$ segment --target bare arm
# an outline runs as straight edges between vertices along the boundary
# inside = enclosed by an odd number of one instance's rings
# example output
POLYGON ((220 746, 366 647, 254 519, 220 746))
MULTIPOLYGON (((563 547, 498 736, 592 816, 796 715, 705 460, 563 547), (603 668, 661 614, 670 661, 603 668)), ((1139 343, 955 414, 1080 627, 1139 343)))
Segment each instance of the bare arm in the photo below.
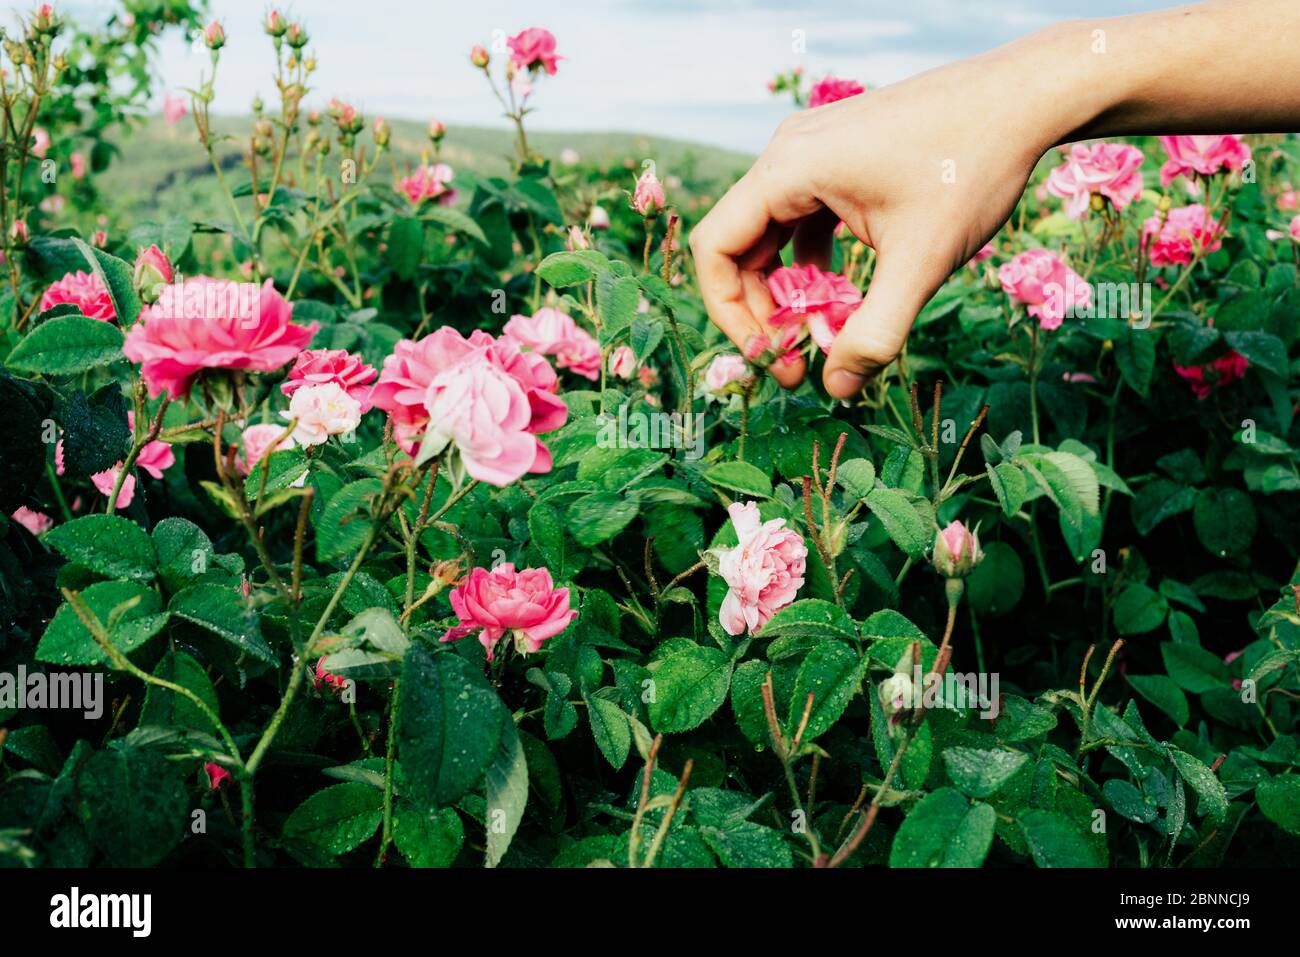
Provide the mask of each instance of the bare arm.
MULTIPOLYGON (((833 230, 839 219, 877 252, 878 261, 866 299, 836 339, 823 378, 830 394, 846 398, 899 354, 918 312, 939 287, 990 238, 1011 214, 1039 157, 1057 143, 1106 135, 1219 132, 1274 132, 1300 129, 1300 3, 1295 0, 1210 0, 1200 4, 1149 14, 1060 24, 995 50, 856 97, 794 115, 783 122, 759 160, 692 232, 691 241, 706 307, 712 320, 741 348, 766 328, 763 319, 775 309, 764 282, 785 243, 793 239, 795 258, 827 266, 833 230)), ((784 386, 801 382, 805 366, 777 361, 771 371, 784 386)))

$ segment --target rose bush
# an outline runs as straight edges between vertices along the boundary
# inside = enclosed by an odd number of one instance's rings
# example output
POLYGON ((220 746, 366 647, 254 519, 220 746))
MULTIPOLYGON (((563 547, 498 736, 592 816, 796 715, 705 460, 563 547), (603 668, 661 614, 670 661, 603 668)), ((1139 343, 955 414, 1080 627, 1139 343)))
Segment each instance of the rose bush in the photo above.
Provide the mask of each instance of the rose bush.
MULTIPOLYGON (((1186 136, 1067 148, 1045 159, 1009 224, 924 309, 904 357, 847 404, 827 400, 815 377, 784 393, 761 368, 797 350, 816 364, 872 281, 873 252, 841 229, 829 270, 786 262, 763 289, 780 341, 732 346, 706 321, 683 240, 712 189, 634 156, 625 167, 543 157, 528 140, 525 116, 565 87, 565 38, 527 27, 498 55, 476 45, 465 58, 497 94, 516 141, 511 176, 485 176, 444 162, 439 121, 416 168, 391 163, 390 129, 338 97, 317 108, 306 28, 273 10, 264 23, 279 102, 257 110, 237 173, 217 163, 208 111, 227 39, 220 23, 190 27, 212 55, 189 100, 166 111, 189 124, 229 195, 227 222, 117 227, 95 240, 92 164, 84 179, 34 185, 16 167, 74 151, 73 91, 51 104, 42 92, 64 42, 40 7, 5 51, 22 62, 12 127, 49 133, 5 141, 0 470, 0 861, 23 864, 732 866, 1160 866, 1283 862, 1300 839, 1297 351, 1300 315, 1294 190, 1300 151, 1293 139, 1186 136), (17 673, 102 676, 102 712, 51 710, 14 688, 17 673)), ((812 90, 813 106, 870 90, 828 77, 812 90)), ((772 84, 807 103, 798 70, 772 84)))

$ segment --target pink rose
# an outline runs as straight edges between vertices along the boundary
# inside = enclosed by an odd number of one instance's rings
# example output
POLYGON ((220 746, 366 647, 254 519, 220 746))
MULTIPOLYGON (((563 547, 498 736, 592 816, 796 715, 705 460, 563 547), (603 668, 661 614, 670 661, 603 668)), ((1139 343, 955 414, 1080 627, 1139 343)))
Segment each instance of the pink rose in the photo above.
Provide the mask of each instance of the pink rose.
POLYGON ((341 676, 333 674, 324 668, 325 656, 321 656, 317 661, 312 678, 314 685, 318 688, 324 686, 336 691, 342 690, 347 685, 347 679, 341 676))
POLYGON ((835 102, 863 93, 865 88, 859 83, 853 80, 841 79, 828 75, 813 86, 810 92, 808 106, 812 108, 835 102))
POLYGON ((207 777, 210 790, 214 791, 218 789, 226 782, 233 777, 230 772, 215 762, 208 762, 204 764, 204 771, 207 777))
MULTIPOLYGON (((175 463, 175 456, 170 444, 159 440, 154 440, 144 446, 137 457, 135 467, 143 469, 156 479, 161 479, 164 471, 175 463)), ((91 475, 92 484, 106 497, 111 496, 124 462, 119 461, 114 467, 91 475)), ((132 473, 125 477, 118 495, 117 508, 127 508, 133 499, 136 486, 136 476, 132 473)), ((128 425, 133 435, 135 427, 134 412, 128 411, 128 425)), ((61 448, 56 446, 56 464, 61 468, 61 448)))
POLYGON ((1021 252, 1009 262, 1000 267, 998 275, 1002 287, 1014 301, 1026 305, 1028 314, 1039 319, 1040 327, 1047 330, 1053 330, 1059 327, 1066 315, 1081 307, 1086 308, 1091 301, 1092 293, 1091 287, 1052 252, 1040 248, 1021 252))
POLYGON ((51 144, 51 139, 47 131, 43 128, 38 128, 33 129, 33 142, 31 147, 31 151, 37 158, 44 159, 51 144))
POLYGON ((722 354, 715 357, 705 371, 704 382, 707 396, 720 396, 723 390, 729 383, 743 379, 748 373, 749 369, 748 364, 742 356, 735 354, 722 354))
POLYGON ((544 641, 562 632, 579 612, 570 609, 570 594, 567 588, 555 589, 550 571, 544 568, 515 570, 514 564, 503 563, 490 571, 480 567, 473 568, 463 583, 449 593, 450 604, 462 624, 444 634, 442 641, 458 640, 479 629, 478 639, 487 652, 488 661, 493 661, 495 645, 509 632, 519 653, 534 653, 540 650, 544 641))
POLYGON ((162 107, 163 115, 169 125, 174 125, 187 113, 187 106, 185 98, 173 93, 169 93, 164 98, 162 107))
POLYGON ((1292 220, 1289 227, 1289 232, 1291 237, 1295 242, 1300 243, 1300 216, 1298 216, 1292 220))
POLYGON ((1144 156, 1137 148, 1123 144, 1102 142, 1089 146, 1077 144, 1072 148, 1065 162, 1050 173, 1046 182, 1047 192, 1068 200, 1066 211, 1069 218, 1082 219, 1087 217, 1092 195, 1100 195, 1109 200, 1116 210, 1121 210, 1139 197, 1143 188, 1143 177, 1141 171, 1144 156))
POLYGON ((294 391, 288 411, 280 413, 281 417, 294 424, 293 439, 300 446, 313 446, 322 444, 332 436, 354 432, 359 424, 362 412, 359 402, 335 381, 306 385, 294 391))
POLYGON ((199 277, 164 287, 160 300, 142 313, 141 320, 129 329, 122 351, 131 362, 142 363, 142 374, 152 397, 166 391, 173 399, 187 396, 196 377, 205 369, 224 368, 268 372, 285 366, 307 347, 319 323, 302 326, 291 323, 292 306, 277 293, 269 278, 259 290, 249 284, 199 277))
MULTIPOLYGON (((374 406, 388 412, 394 421, 394 437, 408 454, 415 454, 420 445, 420 437, 431 420, 427 400, 434 384, 448 385, 448 380, 439 378, 462 367, 485 361, 510 376, 526 396, 530 417, 524 430, 534 437, 535 457, 527 471, 546 472, 551 468, 550 452, 535 436, 561 427, 567 418, 567 407, 557 395, 558 380, 547 359, 537 352, 523 352, 518 342, 507 335, 495 340, 487 333, 477 329, 466 339, 453 327, 442 327, 419 341, 399 340, 392 354, 386 358, 370 399, 374 406)), ((494 411, 515 413, 508 402, 482 410, 460 410, 466 414, 492 415, 494 411)), ((492 392, 492 398, 512 399, 513 393, 503 384, 492 392)), ((478 381, 486 387, 488 378, 480 376, 478 381)), ((440 395, 434 389, 433 397, 436 401, 440 395)))
MULTIPOLYGON (((805 324, 814 342, 828 354, 833 340, 862 301, 862 294, 849 280, 839 274, 824 272, 813 264, 777 268, 767 279, 768 289, 778 308, 768 319, 771 325, 778 328, 786 327, 795 330, 805 324)), ((788 345, 787 340, 783 339, 782 346, 788 345)))
POLYGON ((84 178, 87 169, 84 155, 79 152, 74 152, 70 157, 70 163, 71 173, 74 180, 79 180, 84 178))
POLYGON ((397 184, 397 189, 406 195, 412 204, 418 205, 428 199, 438 199, 441 205, 449 205, 455 200, 456 192, 447 187, 454 175, 452 168, 443 163, 421 165, 415 171, 400 179, 397 184))
POLYGON ((336 383, 358 402, 362 413, 371 409, 370 394, 373 388, 372 382, 379 374, 374 367, 367 365, 363 359, 344 350, 319 349, 301 352, 289 373, 288 380, 281 385, 282 394, 290 397, 303 386, 336 383))
POLYGON ((967 264, 973 267, 978 265, 992 258, 995 254, 996 250, 992 241, 984 244, 975 254, 967 264))
POLYGON ((51 517, 41 512, 30 509, 25 506, 21 506, 10 516, 13 520, 19 523, 33 535, 38 536, 49 530, 54 523, 51 517))
POLYGON ((736 502, 727 508, 738 537, 738 545, 719 553, 719 573, 730 588, 720 607, 720 624, 731 635, 757 631, 778 611, 792 602, 804 582, 807 548, 801 535, 785 526, 784 518, 761 522, 757 504, 752 502, 743 504, 736 502))
POLYGON ((1239 171, 1251 158, 1251 149, 1241 139, 1233 135, 1180 135, 1160 137, 1160 141, 1169 158, 1161 168, 1160 177, 1163 186, 1167 186, 1180 175, 1187 176, 1198 174, 1209 176, 1215 174, 1225 167, 1233 171, 1239 171))
POLYGON ((648 169, 638 178, 631 200, 631 206, 633 210, 643 217, 651 218, 657 215, 664 206, 666 198, 663 186, 652 169, 648 169))
POLYGON ((1212 392, 1243 378, 1249 365, 1247 358, 1234 350, 1230 351, 1207 365, 1188 367, 1175 366, 1176 373, 1188 382, 1196 399, 1201 400, 1208 398, 1212 392))
POLYGON ((1158 267, 1190 264, 1197 255, 1206 255, 1219 249, 1224 231, 1222 223, 1214 221, 1206 208, 1199 203, 1170 210, 1162 224, 1160 214, 1153 215, 1144 223, 1141 240, 1143 248, 1148 250, 1152 265, 1158 267))
POLYGON ((1293 189, 1287 188, 1278 196, 1277 205, 1280 210, 1289 211, 1300 209, 1300 195, 1293 189))
POLYGON ((599 378, 601 355, 598 342, 568 315, 554 308, 544 307, 531 317, 520 315, 512 316, 503 329, 504 336, 513 338, 522 345, 538 353, 555 356, 557 368, 566 368, 593 381, 599 378))
POLYGON ((556 40, 553 34, 544 28, 532 27, 507 40, 511 61, 517 70, 528 71, 538 68, 543 69, 550 75, 556 75, 558 61, 564 58, 556 55, 556 40))
POLYGON ((637 367, 634 351, 627 345, 617 347, 610 355, 608 370, 610 374, 624 380, 630 380, 636 373, 637 367))
POLYGON ((39 306, 39 311, 43 312, 58 305, 67 304, 75 305, 82 314, 97 319, 110 322, 117 319, 113 301, 108 290, 97 274, 78 271, 66 275, 45 290, 39 306))
POLYGON ((292 435, 286 435, 286 428, 276 424, 257 424, 245 428, 241 435, 241 443, 243 447, 243 454, 235 458, 235 469, 243 475, 248 476, 263 457, 271 452, 291 449, 295 445, 292 435), (275 444, 282 435, 286 437, 275 444))

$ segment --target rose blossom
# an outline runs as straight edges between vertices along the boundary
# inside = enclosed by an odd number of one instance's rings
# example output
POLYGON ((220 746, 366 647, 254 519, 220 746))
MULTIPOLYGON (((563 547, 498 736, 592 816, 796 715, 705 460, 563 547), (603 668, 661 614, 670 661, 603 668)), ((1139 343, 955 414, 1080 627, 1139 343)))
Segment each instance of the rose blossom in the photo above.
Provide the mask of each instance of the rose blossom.
POLYGON ((235 468, 241 474, 247 476, 264 456, 272 452, 291 449, 296 445, 291 434, 286 434, 286 427, 276 424, 255 424, 244 429, 241 435, 242 454, 235 458, 235 468), (284 438, 272 446, 282 435, 284 438))
POLYGON ((1144 155, 1137 148, 1123 144, 1102 142, 1089 146, 1078 144, 1073 146, 1065 162, 1051 171, 1046 182, 1048 192, 1068 200, 1066 211, 1069 218, 1082 219, 1087 217, 1092 195, 1100 195, 1109 200, 1116 210, 1121 210, 1139 197, 1143 188, 1142 164, 1144 155))
POLYGON ((631 208, 643 217, 652 218, 663 208, 666 199, 664 189, 662 184, 652 169, 647 169, 637 180, 634 192, 631 198, 631 208))
POLYGON ((556 55, 556 39, 552 33, 544 28, 532 27, 525 30, 507 40, 511 61, 517 70, 528 71, 537 68, 544 69, 550 75, 556 75, 558 61, 564 58, 556 55))
MULTIPOLYGON (((513 427, 520 419, 516 392, 501 378, 475 372, 466 379, 460 375, 470 367, 485 363, 505 374, 525 398, 527 417, 521 429, 531 436, 532 456, 520 472, 548 472, 551 467, 550 452, 535 436, 562 427, 567 417, 567 407, 557 395, 558 380, 547 359, 539 353, 522 351, 518 342, 507 335, 495 340, 487 333, 477 329, 466 340, 455 328, 443 327, 418 341, 400 340, 386 359, 371 397, 373 405, 389 413, 394 423, 394 436, 403 449, 413 456, 421 445, 419 437, 430 423, 431 407, 449 416, 448 421, 440 424, 442 439, 457 439, 457 431, 473 444, 471 455, 477 462, 482 455, 485 475, 491 470, 489 460, 504 453, 504 447, 489 448, 486 444, 493 430, 503 431, 505 421, 513 427), (446 393, 454 387, 471 406, 453 409, 446 393), (476 425, 481 427, 480 443, 474 443, 476 425)), ((523 444, 512 438, 511 451, 517 453, 523 444)), ((523 457, 508 463, 513 471, 523 457)))
POLYGON ((1239 137, 1232 135, 1181 135, 1160 137, 1160 141, 1169 158, 1160 170, 1161 185, 1167 186, 1180 175, 1189 176, 1193 174, 1213 175, 1225 167, 1238 172, 1251 158, 1251 149, 1239 137))
POLYGON ((281 417, 294 423, 293 440, 300 445, 311 446, 323 444, 331 436, 353 432, 359 424, 362 412, 358 401, 336 382, 326 382, 318 385, 304 385, 293 392, 288 411, 280 413, 281 417))
POLYGON ((592 207, 588 219, 588 223, 591 229, 599 231, 608 230, 610 227, 610 220, 608 212, 601 206, 597 205, 592 207))
POLYGON ((152 397, 166 391, 173 399, 187 396, 197 375, 206 369, 225 368, 267 372, 286 366, 308 345, 319 324, 314 322, 304 327, 291 323, 292 307, 276 291, 268 278, 251 302, 247 285, 199 276, 164 288, 159 302, 145 310, 127 334, 123 352, 130 361, 142 364, 142 374, 152 397))
POLYGON ((767 279, 768 289, 778 309, 767 318, 772 327, 796 329, 805 324, 814 342, 826 353, 849 317, 862 302, 861 292, 847 279, 837 273, 824 272, 813 264, 777 268, 767 279))
POLYGON ((173 125, 181 119, 187 112, 186 100, 181 96, 170 92, 164 98, 162 106, 163 115, 169 125, 173 125))
POLYGON ((562 632, 579 613, 570 609, 570 594, 567 588, 556 589, 548 568, 516 569, 512 563, 503 563, 490 571, 480 567, 473 568, 463 583, 449 593, 449 601, 461 624, 445 633, 441 641, 458 640, 479 629, 478 639, 487 652, 487 661, 493 661, 495 645, 509 632, 519 653, 534 653, 540 650, 544 641, 562 632))
POLYGON ((1176 373, 1188 382, 1197 400, 1204 400, 1215 390, 1230 384, 1243 378, 1249 365, 1247 358, 1234 350, 1230 351, 1207 365, 1187 367, 1174 366, 1176 373))
POLYGON ((58 305, 69 304, 75 305, 80 313, 89 317, 110 322, 117 318, 112 298, 107 288, 97 274, 78 271, 67 274, 47 288, 42 297, 39 307, 41 313, 58 305))
POLYGON ((729 383, 743 379, 749 372, 748 364, 742 356, 735 354, 720 354, 713 359, 705 372, 704 383, 706 399, 720 397, 724 389, 729 383))
POLYGON ((593 381, 599 378, 601 356, 598 342, 568 315, 554 308, 544 307, 531 317, 520 315, 512 316, 503 329, 503 333, 535 352, 555 356, 557 368, 566 368, 593 381))
POLYGON ((343 690, 347 683, 347 679, 341 676, 333 674, 324 668, 325 656, 321 656, 317 661, 312 678, 314 685, 318 688, 325 686, 335 691, 343 690))
POLYGON ((372 381, 378 376, 378 371, 360 357, 343 350, 320 349, 303 351, 298 357, 289 373, 288 380, 281 385, 282 394, 292 397, 303 386, 317 385, 331 382, 341 386, 360 406, 362 414, 371 408, 370 395, 373 389, 372 381))
POLYGON ((807 549, 801 534, 785 527, 784 518, 761 522, 757 503, 735 503, 728 506, 728 512, 738 537, 738 545, 719 552, 719 573, 730 588, 720 607, 719 619, 722 626, 731 636, 758 630, 778 611, 792 602, 805 579, 807 549))
POLYGON ((207 777, 210 790, 214 791, 220 788, 224 783, 232 778, 231 773, 220 765, 215 762, 208 762, 204 764, 204 771, 207 777))
POLYGON ((1277 202, 1277 206, 1280 210, 1289 211, 1300 208, 1300 195, 1294 189, 1287 187, 1278 197, 1277 202))
MULTIPOLYGON (((156 479, 161 479, 164 471, 175 463, 175 457, 170 444, 159 440, 153 440, 144 445, 137 457, 135 467, 142 468, 156 479)), ((120 460, 115 466, 90 476, 92 483, 106 498, 111 496, 124 462, 120 460)), ((117 501, 117 508, 127 508, 133 499, 136 486, 136 476, 130 472, 122 482, 117 501)), ((135 428, 134 412, 128 411, 128 426, 133 435, 135 428)), ((61 469, 61 448, 56 446, 56 464, 61 469)))
POLYGON ((1291 221, 1289 229, 1290 236, 1295 242, 1300 243, 1300 216, 1298 216, 1291 221))
POLYGON ((1149 250, 1152 265, 1158 267, 1190 264, 1196 255, 1206 255, 1219 249, 1222 244, 1223 228, 1222 223, 1214 221, 1206 208, 1199 203, 1170 210, 1162 223, 1160 214, 1153 215, 1144 223, 1141 240, 1143 248, 1149 250))
POLYGON ((973 268, 990 259, 995 255, 996 250, 992 240, 982 246, 972 257, 968 264, 973 268))
POLYGON ((1014 301, 1025 305, 1029 315, 1038 318, 1041 329, 1052 330, 1058 328, 1067 314, 1076 308, 1087 307, 1091 301, 1092 291, 1090 286, 1051 251, 1033 248, 1019 254, 999 269, 998 275, 1002 287, 1014 301))
POLYGON ((854 96, 864 92, 863 85, 853 80, 841 79, 828 75, 813 86, 810 92, 808 104, 809 108, 814 108, 854 96))
POLYGON ((71 173, 74 180, 78 180, 83 179, 86 173, 86 163, 84 155, 79 152, 74 152, 69 158, 71 173))
POLYGON ((37 158, 44 159, 51 144, 51 139, 47 131, 43 128, 37 128, 33 130, 33 142, 31 147, 31 151, 37 158))
POLYGON ((616 347, 611 354, 609 359, 608 370, 610 374, 624 380, 629 380, 636 374, 637 366, 634 351, 627 345, 616 347))
POLYGON ((415 171, 400 179, 397 184, 397 189, 406 195, 413 205, 418 205, 429 199, 438 199, 441 205, 449 205, 455 200, 456 192, 447 187, 454 175, 452 168, 443 163, 421 165, 415 171))
POLYGON ((54 523, 51 517, 41 512, 30 509, 25 506, 21 506, 11 514, 11 519, 19 523, 34 536, 39 536, 50 529, 54 523))

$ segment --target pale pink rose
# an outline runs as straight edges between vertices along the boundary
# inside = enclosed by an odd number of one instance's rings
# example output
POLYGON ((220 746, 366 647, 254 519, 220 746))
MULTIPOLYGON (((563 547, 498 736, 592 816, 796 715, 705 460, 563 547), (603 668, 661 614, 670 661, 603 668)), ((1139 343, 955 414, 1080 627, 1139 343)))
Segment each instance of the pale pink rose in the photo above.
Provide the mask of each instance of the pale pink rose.
POLYGON ((444 163, 420 165, 415 171, 400 179, 397 184, 397 189, 406 195, 412 204, 417 205, 429 199, 437 199, 440 205, 449 205, 455 200, 456 192, 447 187, 454 175, 452 168, 444 163))
POLYGON ((372 381, 378 377, 378 370, 366 364, 363 359, 344 350, 306 350, 299 355, 289 373, 288 380, 281 385, 282 394, 292 397, 296 391, 304 386, 325 384, 330 382, 339 384, 360 406, 362 414, 371 408, 370 394, 373 389, 372 381))
POLYGON ((303 386, 293 392, 288 411, 280 412, 281 418, 294 423, 293 439, 298 445, 311 446, 323 444, 332 436, 353 432, 359 424, 362 413, 360 403, 335 381, 303 386))
POLYGON ((43 128, 38 127, 33 130, 33 140, 31 151, 37 158, 44 159, 51 144, 51 139, 47 131, 43 128))
POLYGON ((859 83, 853 80, 841 79, 828 75, 812 87, 809 96, 808 107, 813 108, 835 102, 863 93, 865 88, 859 83))
POLYGON ((1141 241, 1143 248, 1149 251, 1152 265, 1158 267, 1190 264, 1197 254, 1207 255, 1221 248, 1224 231, 1222 223, 1214 220, 1207 209, 1199 203, 1170 210, 1162 224, 1160 214, 1153 215, 1144 223, 1141 241))
POLYGON ((521 654, 538 652, 546 640, 562 632, 579 613, 570 608, 570 594, 567 588, 556 589, 548 568, 516 569, 512 563, 504 563, 490 570, 479 567, 472 569, 464 582, 449 593, 449 601, 461 624, 445 633, 441 641, 458 640, 477 630, 479 640, 487 652, 487 661, 493 661, 495 645, 508 634, 521 654))
POLYGON ((104 321, 116 321, 116 312, 109 291, 97 274, 78 271, 67 274, 47 288, 42 297, 38 310, 43 312, 58 305, 67 304, 75 305, 83 315, 104 321))
POLYGON ((984 244, 975 254, 970 260, 968 265, 974 267, 992 258, 995 254, 996 250, 992 241, 984 244))
POLYGON ((567 369, 593 381, 599 378, 601 357, 599 343, 585 330, 578 326, 570 316, 554 308, 544 307, 532 316, 514 315, 504 326, 503 333, 535 352, 555 356, 557 368, 567 369))
POLYGON ((1225 168, 1238 172, 1251 158, 1251 149, 1239 137, 1232 135, 1181 135, 1160 137, 1160 141, 1169 158, 1160 171, 1161 184, 1167 186, 1180 175, 1189 176, 1196 174, 1210 176, 1225 168))
POLYGON ((1280 194, 1277 201, 1277 205, 1280 210, 1289 211, 1300 209, 1300 195, 1293 189, 1288 188, 1280 194))
POLYGON ((705 371, 704 382, 707 397, 720 396, 725 387, 732 382, 743 379, 749 372, 748 364, 742 356, 735 354, 722 354, 715 357, 705 371))
POLYGON ((560 161, 563 165, 570 166, 575 165, 580 162, 580 154, 575 150, 571 148, 564 148, 561 152, 559 156, 560 161))
MULTIPOLYGON (((824 353, 829 353, 831 345, 849 317, 861 305, 862 295, 855 285, 842 275, 823 271, 811 263, 802 266, 781 267, 772 272, 767 279, 768 289, 778 308, 767 320, 773 327, 795 331, 805 324, 813 340, 824 353)), ((779 347, 787 346, 789 340, 783 339, 779 347)))
POLYGON ((631 208, 644 217, 653 217, 663 208, 666 200, 664 188, 653 170, 647 168, 638 179, 631 200, 631 208))
POLYGON ((244 429, 241 435, 242 454, 235 458, 235 468, 242 475, 248 476, 264 456, 272 452, 292 449, 295 445, 292 434, 286 435, 286 427, 276 424, 255 424, 244 429), (281 435, 285 437, 276 444, 281 435))
POLYGON ((1040 248, 1021 252, 998 270, 999 281, 1012 300, 1025 305, 1029 315, 1038 318, 1041 329, 1052 330, 1058 328, 1067 314, 1077 309, 1086 309, 1091 301, 1092 293, 1091 287, 1052 252, 1040 248))
POLYGON ((535 69, 543 69, 550 75, 556 75, 558 61, 564 58, 556 55, 556 39, 552 33, 544 28, 532 27, 525 30, 507 40, 511 61, 517 70, 524 71, 535 69))
POLYGON ((608 368, 610 374, 624 380, 629 380, 636 374, 637 366, 634 352, 628 345, 618 347, 611 353, 608 368))
POLYGON ((588 219, 588 223, 591 229, 599 231, 608 230, 610 227, 610 220, 608 212, 602 207, 597 205, 592 207, 588 219))
POLYGON ((48 196, 39 202, 39 208, 44 212, 53 216, 57 216, 66 207, 67 199, 64 195, 56 193, 48 196))
POLYGON ((425 406, 430 418, 420 454, 438 454, 449 442, 455 445, 468 474, 474 478, 499 487, 508 485, 534 469, 539 455, 539 440, 528 430, 531 414, 527 396, 516 380, 485 357, 461 363, 437 376, 427 389, 425 406))
POLYGON ((1291 237, 1295 242, 1300 243, 1300 216, 1298 216, 1292 220, 1289 227, 1289 232, 1291 237))
POLYGON ((778 611, 793 602, 805 579, 807 548, 801 535, 785 526, 784 518, 761 522, 757 504, 735 502, 727 508, 738 537, 738 545, 719 553, 719 573, 730 588, 721 605, 719 616, 722 627, 731 635, 757 631, 778 611))
POLYGON ((187 396, 196 377, 206 369, 226 368, 265 372, 277 370, 292 361, 310 343, 319 323, 301 326, 292 323, 292 306, 277 293, 269 278, 259 290, 251 286, 202 276, 164 287, 160 300, 142 313, 141 320, 128 330, 123 352, 130 361, 142 364, 142 374, 152 397, 166 391, 173 399, 187 396))
POLYGON ((1198 400, 1205 400, 1216 390, 1244 378, 1249 363, 1247 358, 1234 350, 1230 351, 1206 365, 1189 367, 1174 366, 1176 373, 1187 381, 1193 393, 1198 400))
POLYGON ((1065 162, 1049 174, 1046 184, 1049 193, 1067 199, 1066 213, 1070 218, 1081 219, 1087 217, 1092 195, 1100 195, 1109 200, 1116 210, 1122 210, 1141 195, 1143 187, 1142 165, 1144 156, 1137 148, 1123 144, 1102 142, 1087 146, 1079 143, 1073 146, 1065 162))
POLYGON ((49 530, 54 524, 53 519, 44 513, 30 509, 25 506, 21 506, 11 514, 11 518, 19 523, 33 535, 38 536, 49 530))
MULTIPOLYGON (((567 407, 557 394, 559 380, 546 358, 538 352, 524 352, 516 340, 508 336, 497 339, 478 329, 466 339, 453 327, 442 327, 419 341, 401 340, 386 359, 371 397, 374 406, 388 412, 394 422, 394 438, 408 454, 415 454, 420 445, 420 437, 431 420, 426 400, 431 388, 443 375, 463 366, 487 361, 512 377, 526 396, 530 417, 525 430, 534 437, 534 457, 527 471, 546 472, 551 468, 550 452, 535 436, 562 427, 567 417, 567 407)), ((496 393, 509 397, 505 386, 496 393)))
POLYGON ((69 157, 71 173, 74 180, 80 180, 84 178, 87 170, 85 156, 79 152, 75 152, 69 157))
MULTIPOLYGON (((159 440, 154 440, 144 445, 137 457, 135 467, 143 469, 155 479, 161 479, 164 471, 175 463, 175 456, 170 444, 159 440)), ((111 496, 124 462, 119 461, 114 467, 91 475, 92 484, 106 497, 111 496)), ((124 477, 117 501, 117 509, 127 508, 133 499, 136 486, 136 476, 132 473, 124 477)), ((134 412, 127 411, 128 425, 133 435, 135 427, 134 412)), ((56 448, 56 464, 61 472, 62 466, 61 443, 56 448)))
POLYGON ((164 117, 169 125, 174 125, 187 113, 187 106, 185 98, 177 94, 169 93, 164 97, 162 109, 164 117))

